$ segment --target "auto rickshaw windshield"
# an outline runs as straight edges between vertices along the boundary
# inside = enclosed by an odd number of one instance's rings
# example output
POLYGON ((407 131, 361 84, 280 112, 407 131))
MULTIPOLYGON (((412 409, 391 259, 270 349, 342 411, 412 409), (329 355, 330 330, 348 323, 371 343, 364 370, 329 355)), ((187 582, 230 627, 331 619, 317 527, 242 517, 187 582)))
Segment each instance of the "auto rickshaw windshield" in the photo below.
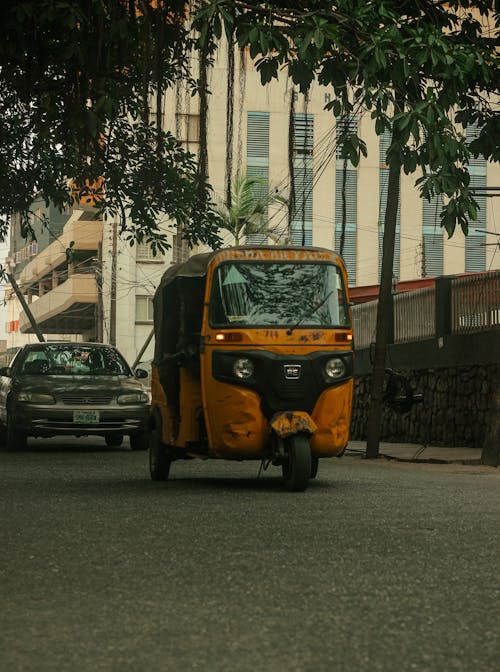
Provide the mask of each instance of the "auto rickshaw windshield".
POLYGON ((210 304, 210 322, 213 327, 240 326, 276 326, 287 327, 300 325, 306 327, 349 327, 349 314, 344 284, 340 268, 334 264, 327 263, 287 262, 242 262, 236 261, 222 264, 215 269, 210 304))

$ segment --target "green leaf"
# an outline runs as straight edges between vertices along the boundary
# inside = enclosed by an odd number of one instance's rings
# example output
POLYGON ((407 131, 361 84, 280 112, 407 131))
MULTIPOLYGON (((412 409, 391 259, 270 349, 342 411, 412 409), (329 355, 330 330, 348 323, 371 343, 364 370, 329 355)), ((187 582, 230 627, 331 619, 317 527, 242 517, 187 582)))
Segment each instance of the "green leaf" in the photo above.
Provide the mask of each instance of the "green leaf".
POLYGON ((213 21, 212 27, 213 31, 213 33, 216 39, 220 40, 220 39, 222 35, 222 26, 220 18, 217 14, 213 21))
POLYGON ((322 49, 325 40, 324 39, 324 35, 322 31, 318 27, 314 32, 314 41, 316 45, 319 49, 322 49))
POLYGON ((307 51, 313 39, 315 32, 316 31, 309 31, 304 37, 300 45, 299 52, 299 57, 300 59, 304 59, 307 53, 307 51))

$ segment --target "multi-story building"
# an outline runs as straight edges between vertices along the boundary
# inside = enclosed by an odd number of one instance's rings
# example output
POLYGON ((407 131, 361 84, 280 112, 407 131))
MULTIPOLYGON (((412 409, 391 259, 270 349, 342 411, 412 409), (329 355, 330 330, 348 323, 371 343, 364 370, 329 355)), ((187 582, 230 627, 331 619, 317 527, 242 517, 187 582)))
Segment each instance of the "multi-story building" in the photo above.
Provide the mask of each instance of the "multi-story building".
MULTIPOLYGON (((27 244, 21 235, 19 218, 14 216, 11 226, 10 252, 6 262, 9 272, 13 274, 28 306, 29 311, 46 340, 97 340, 116 344, 131 364, 134 360, 152 331, 152 296, 166 264, 170 263, 171 257, 154 257, 147 245, 131 246, 118 238, 116 222, 97 219, 94 208, 77 206, 70 212, 61 214, 53 208, 43 209, 35 202, 35 220, 32 224, 37 237, 37 242, 27 244), (67 249, 71 249, 71 257, 67 256, 67 249)), ((13 289, 6 291, 6 323, 7 353, 13 354, 23 343, 37 341, 29 315, 22 307, 13 289)), ((151 356, 152 343, 144 352, 145 361, 151 356)))
MULTIPOLYGON (((377 284, 380 276, 383 231, 388 175, 386 155, 390 135, 377 136, 370 114, 362 111, 348 119, 337 120, 323 107, 331 99, 327 88, 314 84, 307 99, 294 91, 286 77, 265 87, 246 53, 236 52, 235 80, 227 87, 226 56, 220 51, 210 74, 209 87, 211 93, 208 116, 208 149, 209 179, 221 200, 225 196, 229 163, 233 176, 238 171, 261 177, 268 195, 279 193, 285 198, 285 204, 279 206, 270 202, 268 228, 276 234, 268 242, 275 240, 318 245, 339 249, 342 224, 342 200, 344 191, 346 202, 345 240, 343 252, 352 286, 377 284), (347 124, 360 135, 367 144, 368 154, 356 167, 339 157, 339 137, 347 124), (227 103, 229 87, 234 103, 230 126, 233 130, 232 142, 228 142, 227 103), (291 193, 293 197, 292 214, 287 216, 291 193)), ((476 198, 480 207, 478 220, 471 223, 468 238, 459 229, 450 240, 440 226, 441 198, 436 198, 430 203, 422 198, 414 184, 420 174, 402 175, 394 267, 395 281, 440 275, 500 268, 499 229, 500 201, 485 195, 486 187, 500 187, 500 165, 486 162, 481 156, 470 163, 471 183, 478 191, 476 198)), ((191 99, 192 110, 175 111, 184 123, 184 137, 189 138, 189 129, 197 127, 196 99, 191 99)), ((169 116, 170 127, 175 129, 174 105, 169 116)), ((464 130, 471 140, 478 129, 471 127, 464 130)))
MULTIPOLYGON (((46 332, 47 337, 67 339, 75 332, 70 329, 62 321, 55 324, 54 317, 57 311, 52 289, 61 284, 58 297, 69 294, 64 280, 68 278, 68 265, 66 261, 66 249, 64 245, 66 225, 70 228, 75 216, 69 211, 61 212, 52 205, 46 206, 43 201, 38 200, 33 203, 30 224, 36 236, 36 240, 32 241, 23 237, 20 216, 14 212, 11 222, 10 231, 9 252, 5 262, 5 268, 20 284, 26 302, 37 316, 41 318, 41 329, 46 332), (39 299, 43 299, 36 308, 39 299)), ((13 289, 8 288, 5 293, 5 313, 6 351, 7 357, 12 356, 21 345, 38 340, 13 289)))

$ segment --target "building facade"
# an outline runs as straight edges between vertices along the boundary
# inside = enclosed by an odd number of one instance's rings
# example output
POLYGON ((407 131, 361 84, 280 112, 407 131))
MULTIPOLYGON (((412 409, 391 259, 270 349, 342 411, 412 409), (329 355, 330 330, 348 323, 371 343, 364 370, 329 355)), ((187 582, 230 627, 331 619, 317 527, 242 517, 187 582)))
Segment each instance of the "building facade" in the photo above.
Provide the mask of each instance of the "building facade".
MULTIPOLYGON (((378 284, 380 275, 383 231, 388 177, 386 154, 390 139, 388 134, 377 136, 370 114, 360 111, 348 119, 337 120, 323 107, 331 99, 327 88, 314 84, 307 98, 297 93, 285 76, 264 87, 246 52, 236 52, 235 76, 228 86, 227 54, 220 50, 209 73, 208 148, 208 175, 218 201, 226 199, 228 181, 238 172, 260 178, 263 184, 256 196, 269 197, 268 217, 265 227, 271 235, 252 236, 252 242, 311 244, 340 250, 343 214, 345 208, 345 228, 343 252, 352 286, 378 284), (350 131, 356 130, 367 145, 368 154, 356 167, 340 158, 339 142, 346 125, 350 131), (280 195, 284 202, 279 204, 271 198, 280 195), (228 95, 232 96, 233 104, 228 108, 228 95), (228 109, 232 110, 228 124, 228 109)), ((491 270, 500 267, 498 227, 500 203, 493 190, 487 196, 487 188, 500 187, 500 165, 486 162, 481 156, 470 162, 471 185, 478 190, 476 198, 480 207, 477 221, 471 222, 467 238, 458 229, 450 240, 440 226, 441 196, 429 202, 422 199, 414 184, 421 174, 402 175, 394 264, 395 281, 458 273, 491 270)), ((177 95, 177 105, 170 105, 166 116, 167 126, 180 131, 179 138, 189 138, 189 146, 195 150, 195 130, 200 122, 196 98, 177 95)), ((471 141, 479 129, 472 127, 463 130, 471 141)), ((230 234, 223 234, 225 244, 232 243, 230 234)))

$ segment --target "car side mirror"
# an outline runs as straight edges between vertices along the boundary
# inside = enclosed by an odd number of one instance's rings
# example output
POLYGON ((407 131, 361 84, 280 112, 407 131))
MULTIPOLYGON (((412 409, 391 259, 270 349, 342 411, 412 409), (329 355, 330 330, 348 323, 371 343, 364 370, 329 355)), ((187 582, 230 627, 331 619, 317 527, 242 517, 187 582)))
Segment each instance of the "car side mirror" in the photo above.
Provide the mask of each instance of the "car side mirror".
POLYGON ((7 366, 5 366, 0 368, 0 376, 11 377, 11 368, 7 366))
POLYGON ((141 379, 149 377, 148 376, 148 372, 145 370, 140 368, 136 368, 138 369, 135 369, 134 374, 137 379, 141 379))

